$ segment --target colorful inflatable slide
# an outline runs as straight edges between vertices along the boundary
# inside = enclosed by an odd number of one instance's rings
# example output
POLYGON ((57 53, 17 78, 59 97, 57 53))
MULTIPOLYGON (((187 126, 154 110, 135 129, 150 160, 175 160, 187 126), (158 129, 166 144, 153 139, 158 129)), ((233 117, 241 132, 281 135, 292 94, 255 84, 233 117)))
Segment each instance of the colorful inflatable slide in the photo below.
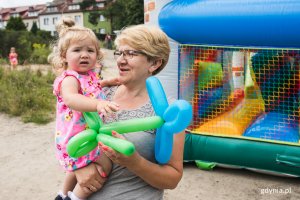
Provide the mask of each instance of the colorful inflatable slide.
POLYGON ((178 93, 179 97, 190 101, 193 106, 193 121, 188 130, 185 146, 184 160, 199 160, 203 162, 211 162, 294 176, 300 176, 299 114, 300 110, 300 38, 300 1, 294 0, 252 0, 248 1, 232 0, 172 0, 161 8, 158 17, 159 26, 167 33, 169 37, 179 43, 178 52, 178 66, 179 82, 178 93))

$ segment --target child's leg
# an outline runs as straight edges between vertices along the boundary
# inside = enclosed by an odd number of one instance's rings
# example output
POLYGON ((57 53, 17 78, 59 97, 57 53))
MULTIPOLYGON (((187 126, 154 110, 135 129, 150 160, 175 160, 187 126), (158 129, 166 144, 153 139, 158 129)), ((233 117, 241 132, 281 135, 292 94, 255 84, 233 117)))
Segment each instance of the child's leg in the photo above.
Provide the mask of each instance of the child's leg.
POLYGON ((106 177, 110 174, 112 167, 112 161, 103 153, 101 153, 100 157, 96 160, 94 162, 102 167, 102 168, 104 172, 105 173, 100 175, 105 178, 106 177))
POLYGON ((56 200, 60 200, 65 199, 68 195, 68 191, 72 191, 73 190, 75 186, 77 181, 76 182, 76 177, 74 173, 72 172, 66 172, 66 175, 63 182, 63 188, 60 192, 59 190, 58 196, 54 199, 56 200))
POLYGON ((62 191, 64 195, 67 195, 68 193, 68 191, 73 191, 73 189, 74 189, 77 182, 76 177, 74 173, 75 172, 66 172, 65 180, 64 181, 63 185, 63 189, 62 191))
POLYGON ((88 198, 93 192, 94 191, 89 190, 85 190, 78 184, 77 183, 73 191, 74 192, 69 192, 68 194, 71 199, 74 200, 84 200, 88 198))

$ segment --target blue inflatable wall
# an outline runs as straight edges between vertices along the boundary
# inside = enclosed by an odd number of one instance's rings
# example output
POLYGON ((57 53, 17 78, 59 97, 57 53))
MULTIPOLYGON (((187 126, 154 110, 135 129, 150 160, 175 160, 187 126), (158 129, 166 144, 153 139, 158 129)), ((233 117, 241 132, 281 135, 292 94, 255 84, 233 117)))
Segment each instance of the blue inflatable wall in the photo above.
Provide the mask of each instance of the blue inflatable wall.
POLYGON ((159 15, 159 25, 171 38, 182 44, 206 44, 220 46, 242 46, 265 47, 292 48, 300 48, 300 0, 174 0, 163 7, 159 15))

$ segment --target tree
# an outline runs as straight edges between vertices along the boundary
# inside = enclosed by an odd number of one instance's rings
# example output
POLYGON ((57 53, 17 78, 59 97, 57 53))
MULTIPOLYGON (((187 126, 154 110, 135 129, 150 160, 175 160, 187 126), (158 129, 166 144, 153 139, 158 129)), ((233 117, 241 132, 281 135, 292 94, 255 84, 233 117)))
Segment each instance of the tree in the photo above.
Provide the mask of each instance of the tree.
POLYGON ((126 6, 127 14, 128 12, 127 21, 128 25, 134 25, 144 23, 144 1, 142 0, 131 0, 127 2, 126 6))
POLYGON ((99 12, 91 12, 89 13, 89 17, 88 21, 92 24, 96 26, 97 26, 98 22, 98 21, 100 14, 99 12))
MULTIPOLYGON (((92 10, 96 10, 96 4, 97 4, 96 0, 85 0, 80 3, 80 5, 81 9, 85 10, 90 8, 92 10)), ((88 21, 92 24, 96 26, 97 26, 99 17, 100 15, 100 13, 96 11, 93 11, 89 13, 89 16, 88 21)))
POLYGON ((124 26, 140 24, 144 22, 144 1, 142 0, 107 0, 108 4, 106 8, 103 12, 103 15, 111 20, 112 29, 115 30, 119 30, 123 28, 124 26))
MULTIPOLYGON (((97 25, 100 14, 103 14, 108 20, 109 18, 112 28, 112 30, 119 30, 123 28, 125 26, 131 25, 140 24, 144 22, 144 0, 107 0, 107 5, 105 10, 101 11, 101 13, 98 11, 90 12, 89 15, 89 22, 94 25, 97 25)), ((81 9, 85 10, 88 9, 96 10, 97 8, 96 4, 97 4, 96 0, 85 0, 80 3, 81 9)))
POLYGON ((96 0, 84 0, 79 4, 81 8, 82 9, 84 10, 92 6, 93 7, 97 6, 96 5, 96 0))
POLYGON ((6 26, 6 29, 9 30, 22 31, 26 30, 26 27, 24 23, 23 22, 21 17, 10 17, 10 18, 6 26))
POLYGON ((39 30, 37 26, 36 22, 33 22, 33 24, 30 31, 35 35, 36 35, 38 30, 39 30))

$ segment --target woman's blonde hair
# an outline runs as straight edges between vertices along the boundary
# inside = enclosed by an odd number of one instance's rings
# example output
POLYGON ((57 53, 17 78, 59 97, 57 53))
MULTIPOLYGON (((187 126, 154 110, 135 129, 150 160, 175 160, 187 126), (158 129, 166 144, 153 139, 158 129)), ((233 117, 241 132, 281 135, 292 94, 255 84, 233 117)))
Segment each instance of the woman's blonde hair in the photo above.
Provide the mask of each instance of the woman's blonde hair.
POLYGON ((117 36, 115 43, 117 47, 122 44, 126 44, 137 50, 141 51, 146 54, 149 61, 155 61, 161 59, 163 64, 151 74, 153 75, 158 74, 166 65, 168 61, 170 52, 170 48, 168 38, 166 34, 161 30, 157 27, 142 24, 140 25, 136 25, 127 27, 121 31, 120 35, 117 36))
POLYGON ((59 73, 60 72, 64 69, 64 71, 67 67, 67 64, 65 63, 63 58, 66 56, 67 49, 68 49, 71 42, 82 40, 89 38, 92 40, 95 45, 97 57, 97 61, 99 64, 103 56, 102 52, 100 50, 100 45, 98 40, 95 34, 91 29, 80 26, 76 26, 74 20, 70 18, 62 18, 56 25, 56 29, 58 33, 59 37, 52 45, 52 52, 48 57, 48 61, 53 67, 55 71, 59 73))

